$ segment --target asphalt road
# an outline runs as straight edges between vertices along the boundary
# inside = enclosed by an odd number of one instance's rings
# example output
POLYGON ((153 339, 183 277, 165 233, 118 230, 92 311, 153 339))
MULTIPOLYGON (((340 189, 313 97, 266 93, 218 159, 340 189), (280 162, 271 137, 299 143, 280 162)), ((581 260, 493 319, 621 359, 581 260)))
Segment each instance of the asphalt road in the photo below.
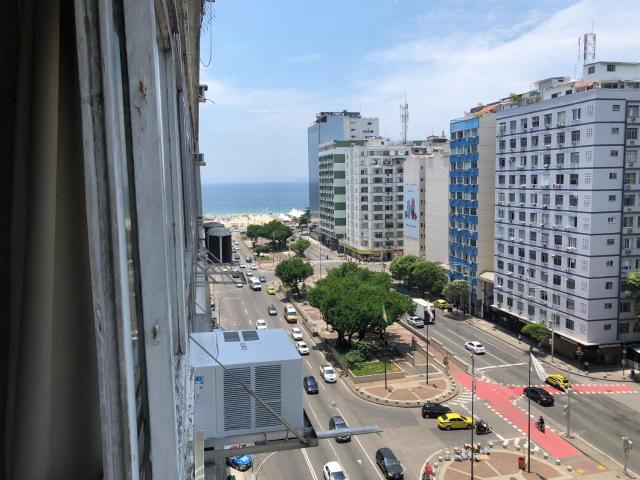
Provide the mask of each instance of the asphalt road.
MULTIPOLYGON (((578 436, 617 462, 622 462, 622 436, 627 435, 640 442, 640 423, 637 418, 640 407, 640 393, 578 393, 574 392, 571 396, 571 433, 578 436)), ((466 341, 477 340, 484 344, 487 351, 486 355, 475 355, 476 370, 479 377, 502 384, 526 385, 528 381, 528 354, 462 320, 451 319, 438 315, 437 324, 429 328, 429 334, 444 344, 453 352, 469 361, 470 353, 462 347, 466 341)), ((562 432, 566 431, 567 420, 563 408, 566 403, 566 394, 555 395, 555 405, 551 407, 542 407, 532 401, 532 416, 544 415, 547 424, 562 432)), ((596 381, 575 376, 569 380, 575 384, 608 384, 616 386, 615 382, 596 381)), ((629 466, 634 472, 640 472, 640 455, 631 455, 629 466)), ((523 395, 518 401, 518 406, 527 408, 527 400, 523 395)), ((531 384, 542 384, 533 372, 531 384)), ((560 371, 547 367, 547 373, 560 373, 560 371)))

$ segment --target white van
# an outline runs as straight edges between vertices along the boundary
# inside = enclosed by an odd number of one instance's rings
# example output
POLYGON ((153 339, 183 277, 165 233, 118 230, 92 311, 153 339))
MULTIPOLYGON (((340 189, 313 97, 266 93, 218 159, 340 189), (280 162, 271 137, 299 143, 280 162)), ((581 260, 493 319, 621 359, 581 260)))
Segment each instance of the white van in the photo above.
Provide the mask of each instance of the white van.
POLYGON ((260 291, 262 289, 262 285, 259 279, 255 277, 248 277, 247 279, 251 289, 256 291, 260 291))

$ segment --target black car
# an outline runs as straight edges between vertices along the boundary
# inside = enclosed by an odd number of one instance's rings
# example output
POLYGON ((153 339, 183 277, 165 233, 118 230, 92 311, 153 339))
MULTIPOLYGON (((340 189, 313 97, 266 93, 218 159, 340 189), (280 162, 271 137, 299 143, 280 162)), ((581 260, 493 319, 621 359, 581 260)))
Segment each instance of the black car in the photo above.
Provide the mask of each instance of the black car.
MULTIPOLYGON (((340 416, 331 416, 329 423, 329 429, 332 430, 349 428, 347 424, 344 419, 340 416)), ((345 442, 350 442, 352 436, 348 435, 341 436, 335 437, 338 443, 345 442)))
POLYGON ((385 478, 395 480, 403 479, 403 469, 394 453, 388 448, 384 447, 377 450, 375 455, 376 459, 376 463, 385 475, 385 478))
POLYGON ((308 394, 315 394, 319 393, 318 386, 317 382, 313 376, 307 376, 303 378, 303 386, 305 390, 308 394))
POLYGON ((264 275, 260 275, 259 277, 259 281, 262 283, 266 283, 267 281, 266 276, 264 275))
POLYGON ((537 387, 525 387, 522 394, 528 397, 542 406, 554 406, 554 397, 545 390, 541 388, 537 387))
POLYGON ((427 402, 423 405, 421 410, 422 418, 436 418, 442 415, 452 412, 450 408, 444 405, 436 403, 427 402))
POLYGON ((277 311, 276 307, 272 304, 267 307, 268 315, 272 316, 276 316, 278 312, 277 311))

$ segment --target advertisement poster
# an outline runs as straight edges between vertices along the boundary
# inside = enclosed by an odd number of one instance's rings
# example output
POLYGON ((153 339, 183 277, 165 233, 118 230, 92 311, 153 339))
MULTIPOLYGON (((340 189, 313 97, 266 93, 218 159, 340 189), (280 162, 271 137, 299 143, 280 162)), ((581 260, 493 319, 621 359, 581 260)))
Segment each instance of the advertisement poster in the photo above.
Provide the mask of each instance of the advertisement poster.
POLYGON ((406 185, 404 191, 404 230, 405 236, 415 239, 419 239, 419 218, 420 214, 419 209, 419 189, 418 185, 406 185))

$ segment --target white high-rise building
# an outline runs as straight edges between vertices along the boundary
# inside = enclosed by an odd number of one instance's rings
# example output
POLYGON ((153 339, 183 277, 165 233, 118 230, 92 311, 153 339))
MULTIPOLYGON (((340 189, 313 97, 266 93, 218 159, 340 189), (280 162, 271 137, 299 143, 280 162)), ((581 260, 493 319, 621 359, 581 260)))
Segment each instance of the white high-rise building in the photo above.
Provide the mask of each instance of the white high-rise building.
POLYGON ((339 243, 347 252, 359 258, 391 259, 395 255, 403 254, 403 164, 409 154, 410 146, 395 144, 384 138, 378 137, 367 140, 361 145, 353 145, 346 154, 346 238, 339 243))
POLYGON ((554 331, 555 350, 571 356, 581 347, 584 361, 618 362, 624 343, 640 340, 640 324, 632 301, 624 296, 626 274, 640 266, 640 172, 638 161, 638 131, 640 127, 640 64, 598 62, 584 66, 583 79, 578 82, 556 77, 539 83, 537 90, 522 98, 523 105, 497 112, 496 165, 495 294, 494 306, 500 318, 517 327, 518 323, 544 322, 554 331))
POLYGON ((442 233, 447 231, 448 225, 448 210, 449 142, 446 137, 428 137, 426 141, 413 141, 409 155, 404 163, 404 254, 418 256, 445 266, 448 264, 448 237, 442 233))

